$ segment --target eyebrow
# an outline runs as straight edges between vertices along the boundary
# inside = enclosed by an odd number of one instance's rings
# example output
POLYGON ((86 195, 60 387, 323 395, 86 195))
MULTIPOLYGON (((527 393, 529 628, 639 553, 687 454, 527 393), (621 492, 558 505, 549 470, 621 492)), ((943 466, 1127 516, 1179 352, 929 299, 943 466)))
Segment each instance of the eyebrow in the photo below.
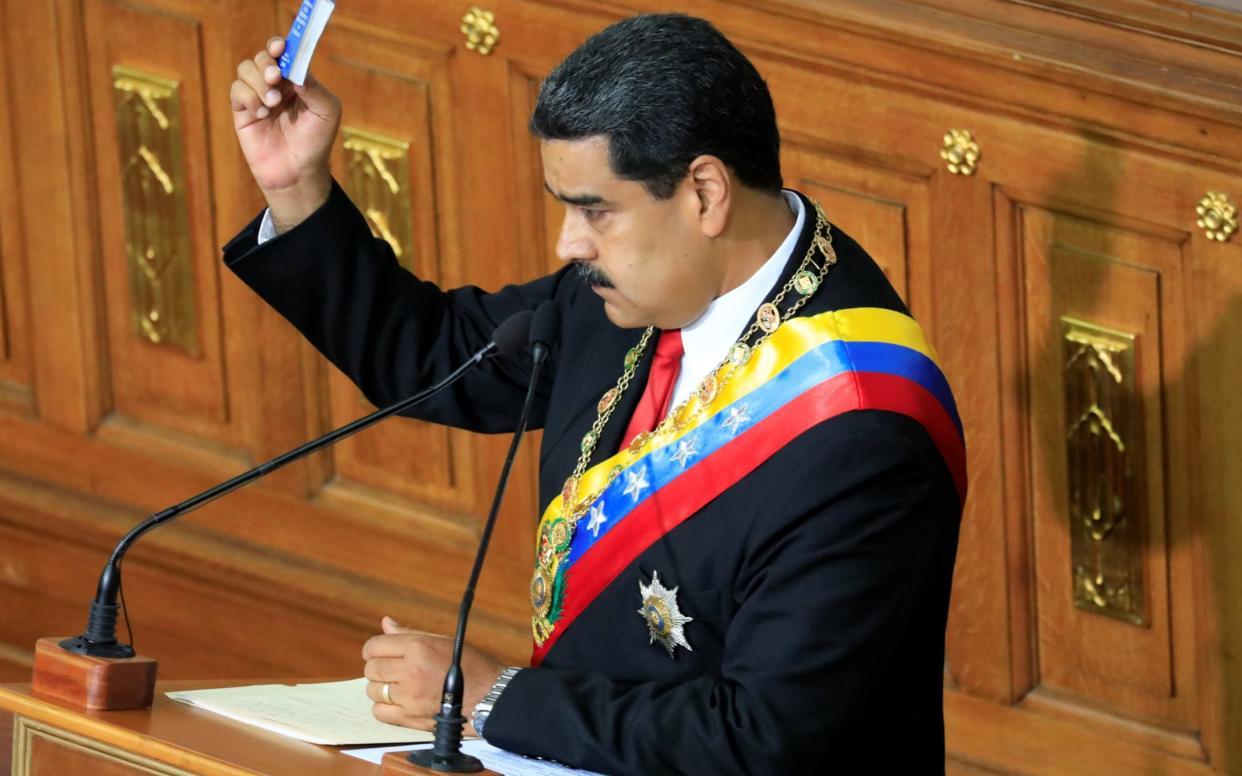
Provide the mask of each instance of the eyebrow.
POLYGON ((553 190, 549 184, 545 181, 545 189, 558 200, 567 204, 584 207, 604 204, 608 202, 601 196, 593 194, 573 195, 562 194, 553 190))

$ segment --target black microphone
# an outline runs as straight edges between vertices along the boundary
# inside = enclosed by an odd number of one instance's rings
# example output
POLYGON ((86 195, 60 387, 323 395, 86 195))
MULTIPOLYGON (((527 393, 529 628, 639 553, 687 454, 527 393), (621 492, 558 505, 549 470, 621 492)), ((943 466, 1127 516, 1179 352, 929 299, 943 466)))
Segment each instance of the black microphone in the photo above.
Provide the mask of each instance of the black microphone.
POLYGON ((490 357, 515 355, 528 345, 533 313, 525 309, 509 317, 496 328, 491 341, 441 381, 409 397, 327 433, 233 478, 151 516, 135 527, 119 541, 100 577, 95 598, 91 605, 87 628, 83 634, 59 642, 59 646, 69 652, 107 658, 129 658, 135 655, 131 646, 117 641, 115 628, 118 615, 117 597, 121 582, 120 565, 126 551, 141 536, 157 526, 206 504, 287 464, 354 434, 384 419, 429 399, 457 381, 470 369, 490 357))
POLYGON ((529 331, 529 343, 532 349, 532 369, 523 406, 500 477, 488 517, 483 530, 473 567, 461 602, 451 661, 442 689, 442 704, 435 718, 435 736, 432 748, 413 751, 407 758, 410 763, 442 772, 465 773, 480 772, 484 767, 479 759, 460 751, 465 721, 461 708, 465 681, 461 667, 461 655, 464 644, 464 636, 475 590, 516 453, 528 422, 539 374, 552 347, 560 336, 560 309, 553 301, 546 301, 536 309, 529 331))

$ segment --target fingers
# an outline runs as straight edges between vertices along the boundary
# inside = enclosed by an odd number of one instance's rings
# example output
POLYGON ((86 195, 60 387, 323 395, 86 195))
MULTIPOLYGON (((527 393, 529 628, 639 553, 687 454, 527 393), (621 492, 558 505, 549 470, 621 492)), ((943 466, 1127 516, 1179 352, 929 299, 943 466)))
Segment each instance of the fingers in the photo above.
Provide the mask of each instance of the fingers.
POLYGON ((269 40, 266 49, 257 53, 252 59, 242 61, 237 68, 237 79, 230 88, 230 98, 234 111, 247 111, 260 119, 265 118, 271 111, 281 104, 288 92, 287 86, 282 77, 276 58, 284 47, 284 39, 274 38, 269 40))
POLYGON ((385 634, 372 637, 363 645, 362 656, 364 660, 371 660, 379 658, 401 658, 407 654, 410 641, 404 634, 385 634))
POLYGON ((268 115, 269 109, 262 105, 258 95, 254 90, 241 80, 235 80, 230 89, 230 101, 234 112, 247 112, 261 119, 268 115))
POLYGON ((402 660, 398 658, 379 658, 368 660, 364 666, 364 677, 373 682, 399 682, 406 677, 402 676, 402 660))
POLYGON ((396 620, 388 616, 384 616, 381 621, 381 625, 382 629, 385 634, 408 633, 415 633, 429 635, 424 631, 420 631, 400 625, 396 620))
POLYGON ((274 58, 278 58, 284 53, 285 43, 285 39, 280 36, 274 36, 266 42, 265 49, 270 56, 274 58))
POLYGON ((387 681, 369 681, 366 687, 366 694, 369 699, 376 703, 392 705, 400 705, 398 683, 387 681), (386 684, 389 688, 388 697, 385 699, 384 688, 386 684))
POLYGON ((373 706, 373 714, 376 719, 385 723, 423 730, 432 730, 434 726, 433 716, 421 715, 408 715, 400 706, 376 702, 373 706))
POLYGON ((255 55, 252 61, 253 66, 244 68, 248 78, 242 75, 242 70, 246 63, 239 64, 239 77, 251 84, 265 105, 270 108, 274 108, 279 105, 282 100, 282 84, 283 80, 277 60, 265 51, 261 51, 255 55))

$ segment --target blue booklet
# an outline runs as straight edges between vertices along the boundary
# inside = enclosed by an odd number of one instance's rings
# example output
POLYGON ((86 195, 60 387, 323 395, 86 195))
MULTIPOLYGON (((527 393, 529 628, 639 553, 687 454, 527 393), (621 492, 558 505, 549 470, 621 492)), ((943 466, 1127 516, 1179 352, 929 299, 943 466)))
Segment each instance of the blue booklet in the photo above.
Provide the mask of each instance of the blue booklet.
POLYGON ((304 83, 315 48, 335 7, 334 0, 303 0, 287 36, 285 50, 279 60, 281 75, 299 86, 304 83))

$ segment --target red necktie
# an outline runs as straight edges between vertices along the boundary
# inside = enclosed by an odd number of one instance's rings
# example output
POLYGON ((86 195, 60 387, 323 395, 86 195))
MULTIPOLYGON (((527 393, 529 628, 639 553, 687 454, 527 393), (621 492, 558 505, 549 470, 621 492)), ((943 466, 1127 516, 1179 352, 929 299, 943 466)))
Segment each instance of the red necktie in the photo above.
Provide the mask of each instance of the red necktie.
POLYGON ((623 439, 622 448, 628 446, 633 439, 641 433, 653 430, 668 413, 684 350, 680 330, 666 330, 661 333, 655 351, 646 387, 631 418, 623 439))

